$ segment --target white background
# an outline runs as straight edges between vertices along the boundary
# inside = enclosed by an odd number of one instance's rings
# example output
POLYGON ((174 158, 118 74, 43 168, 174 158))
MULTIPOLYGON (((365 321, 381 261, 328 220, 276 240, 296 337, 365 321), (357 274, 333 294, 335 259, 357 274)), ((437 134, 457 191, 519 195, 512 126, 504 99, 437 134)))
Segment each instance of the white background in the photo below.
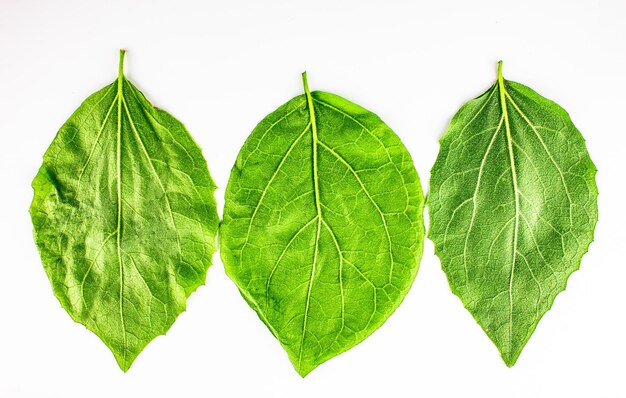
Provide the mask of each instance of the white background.
POLYGON ((623 118, 626 111, 626 3, 622 1, 380 1, 360 0, 258 1, 34 1, 0 0, 0 397, 340 397, 398 396, 531 397, 625 397, 626 277, 624 217, 626 138, 623 118), (321 366, 303 380, 292 368, 281 347, 239 295, 216 254, 207 282, 189 300, 188 311, 182 314, 166 336, 157 338, 144 350, 127 374, 122 373, 107 348, 90 332, 70 319, 53 295, 34 244, 28 208, 33 194, 30 185, 44 152, 61 125, 89 94, 116 79, 119 48, 127 48, 126 75, 156 104, 184 122, 202 148, 216 183, 220 213, 229 171, 244 140, 263 116, 302 91, 300 73, 308 69, 311 88, 337 93, 377 113, 398 133, 411 153, 425 189, 438 149, 438 139, 461 104, 485 91, 496 78, 496 62, 503 58, 505 78, 526 84, 566 108, 587 140, 588 149, 598 169, 600 218, 595 239, 579 270, 570 278, 567 291, 559 295, 512 369, 506 368, 494 346, 450 290, 430 241, 426 241, 420 272, 406 300, 386 324, 363 343, 321 366))

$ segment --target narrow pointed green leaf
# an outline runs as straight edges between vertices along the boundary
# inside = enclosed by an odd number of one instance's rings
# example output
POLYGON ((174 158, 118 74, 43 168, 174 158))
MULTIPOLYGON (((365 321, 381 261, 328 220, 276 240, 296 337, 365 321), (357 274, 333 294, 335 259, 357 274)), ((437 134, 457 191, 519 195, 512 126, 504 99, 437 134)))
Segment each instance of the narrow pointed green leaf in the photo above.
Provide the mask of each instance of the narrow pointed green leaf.
POLYGON ((592 240, 597 217, 597 189, 595 181, 596 170, 585 147, 584 139, 561 107, 525 86, 503 79, 500 62, 497 82, 484 94, 464 105, 453 118, 450 127, 441 140, 441 150, 432 171, 429 199, 430 228, 429 233, 452 289, 497 347, 508 366, 513 366, 542 316, 550 309, 557 294, 564 290, 570 274, 579 268, 582 257, 592 240))
POLYGON ((225 196, 224 219, 221 228, 221 255, 228 274, 238 287, 242 295, 284 347, 298 372, 304 376, 321 363, 355 346, 383 324, 404 298, 417 272, 423 244, 423 196, 418 177, 409 154, 397 136, 374 114, 338 96, 323 92, 309 92, 304 74, 305 94, 294 98, 266 117, 254 130, 242 148, 232 172, 225 196))
POLYGON ((138 89, 123 76, 123 51, 121 51, 119 77, 110 85, 88 97, 61 128, 45 154, 43 164, 33 182, 34 196, 30 211, 35 231, 35 238, 45 270, 51 282, 54 293, 72 318, 94 332, 112 351, 120 367, 126 372, 143 348, 155 337, 165 333, 185 307, 187 297, 203 283, 216 246, 218 219, 213 192, 215 188, 200 150, 183 125, 167 113, 152 106, 138 89))

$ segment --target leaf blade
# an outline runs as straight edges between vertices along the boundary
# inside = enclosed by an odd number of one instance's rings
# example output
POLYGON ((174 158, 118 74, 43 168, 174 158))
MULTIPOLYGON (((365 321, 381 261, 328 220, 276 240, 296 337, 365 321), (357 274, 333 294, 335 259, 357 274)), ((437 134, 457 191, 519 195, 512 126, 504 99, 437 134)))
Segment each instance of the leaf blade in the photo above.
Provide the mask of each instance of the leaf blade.
POLYGON ((596 170, 586 150, 582 136, 561 107, 521 84, 504 80, 499 69, 499 80, 486 93, 464 105, 454 117, 446 134, 442 137, 440 153, 432 171, 431 190, 428 201, 431 224, 429 234, 452 289, 500 351, 507 366, 513 366, 542 316, 550 309, 557 294, 564 289, 569 275, 579 268, 582 257, 592 240, 597 214, 595 175, 596 170), (461 152, 461 156, 454 158, 449 154, 461 152))
POLYGON ((59 131, 45 155, 43 165, 33 182, 34 196, 31 210, 36 242, 55 295, 73 319, 95 333, 112 351, 121 369, 126 371, 143 348, 155 337, 166 332, 179 314, 185 310, 187 297, 203 283, 216 246, 217 216, 213 183, 200 150, 182 124, 165 112, 154 108, 123 75, 121 53, 119 77, 113 83, 89 97, 74 113, 59 131))
POLYGON ((305 95, 296 97, 265 118, 251 134, 241 150, 226 191, 226 203, 221 231, 221 253, 228 275, 235 282, 243 296, 284 347, 298 372, 303 376, 325 361, 353 347, 378 328, 401 302, 416 274, 423 243, 423 223, 420 210, 423 206, 423 194, 410 156, 395 134, 374 114, 338 96, 321 92, 309 92, 305 81, 305 95), (368 249, 364 243, 366 225, 372 226, 370 248, 372 252, 358 254, 358 250, 368 249), (398 257, 394 263, 387 254, 389 244, 398 257), (397 233, 399 229, 408 233, 406 240, 397 233), (402 195, 399 200, 392 199, 399 189, 402 195), (397 215, 391 211, 402 205, 397 215), (359 239, 350 238, 351 234, 359 235, 359 239), (390 187, 396 191, 382 192, 390 187))

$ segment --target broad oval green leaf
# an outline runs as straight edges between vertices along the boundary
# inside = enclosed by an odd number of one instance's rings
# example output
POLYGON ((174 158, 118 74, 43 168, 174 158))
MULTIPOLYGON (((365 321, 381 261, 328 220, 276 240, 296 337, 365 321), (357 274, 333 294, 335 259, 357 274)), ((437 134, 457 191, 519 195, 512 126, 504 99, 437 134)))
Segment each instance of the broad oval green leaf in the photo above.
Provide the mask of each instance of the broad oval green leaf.
POLYGON ((441 150, 432 171, 428 203, 430 219, 429 233, 452 289, 497 347, 508 367, 514 365, 526 343, 543 315, 550 309, 557 294, 565 289, 568 276, 579 268, 582 257, 592 240, 597 216, 597 189, 595 181, 596 170, 586 149, 583 138, 564 109, 523 85, 503 79, 500 62, 497 82, 481 96, 465 104, 453 118, 450 127, 441 140, 441 150))
POLYGON ((355 346, 383 324, 404 298, 417 272, 424 239, 423 214, 424 197, 412 159, 399 139, 376 115, 338 96, 323 92, 309 92, 304 73, 305 94, 294 98, 266 117, 254 130, 240 151, 226 190, 224 217, 220 230, 221 254, 227 273, 236 284, 242 295, 284 347, 298 372, 304 376, 321 363, 355 346))
POLYGON ((43 164, 33 182, 34 196, 30 211, 35 231, 35 238, 43 264, 56 296, 72 318, 94 332, 112 351, 120 367, 126 371, 143 348, 155 337, 165 333, 185 307, 187 297, 204 282, 216 245, 218 218, 214 196, 215 187, 200 149, 182 124, 167 113, 152 106, 138 89, 123 76, 123 50, 120 55, 120 71, 116 81, 87 98, 62 127, 45 154, 43 164))

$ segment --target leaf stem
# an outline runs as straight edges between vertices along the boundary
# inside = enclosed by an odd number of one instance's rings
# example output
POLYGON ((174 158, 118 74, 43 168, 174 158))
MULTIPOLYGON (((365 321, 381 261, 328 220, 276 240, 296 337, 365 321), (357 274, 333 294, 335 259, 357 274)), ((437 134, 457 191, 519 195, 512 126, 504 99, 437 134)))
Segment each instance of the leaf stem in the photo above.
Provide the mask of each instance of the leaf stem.
POLYGON ((308 95, 310 94, 309 86, 308 85, 307 73, 305 70, 302 74, 302 79, 305 93, 308 95))
POLYGON ((124 75, 124 63, 125 49, 120 49, 119 62, 118 79, 122 79, 124 75))
POLYGON ((498 83, 501 89, 503 86, 503 81, 502 68, 503 62, 501 59, 498 63, 498 68, 497 75, 498 83))

